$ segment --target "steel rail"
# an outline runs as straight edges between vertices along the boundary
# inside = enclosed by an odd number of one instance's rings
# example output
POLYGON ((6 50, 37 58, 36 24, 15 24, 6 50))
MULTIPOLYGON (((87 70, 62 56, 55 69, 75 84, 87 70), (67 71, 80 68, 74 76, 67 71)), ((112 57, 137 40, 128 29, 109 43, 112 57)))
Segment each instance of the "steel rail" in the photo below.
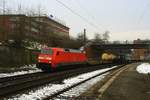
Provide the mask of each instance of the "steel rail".
MULTIPOLYGON (((80 85, 83 83, 85 83, 85 82, 90 80, 94 78, 104 74, 111 71, 119 69, 126 65, 127 64, 122 64, 124 65, 119 65, 119 66, 112 69, 106 71, 98 74, 89 78, 75 84, 65 88, 64 89, 57 92, 45 98, 44 99, 44 100, 48 100, 52 99, 65 92, 70 90, 71 89, 80 85)), ((63 99, 63 98, 62 97, 62 99, 63 99)))
POLYGON ((11 76, 7 81, 7 79, 4 81, 0 83, 0 98, 8 97, 10 95, 15 94, 19 92, 21 92, 21 90, 23 90, 36 87, 39 86, 49 83, 54 82, 61 81, 66 78, 72 77, 83 73, 90 72, 95 70, 100 69, 107 66, 107 67, 114 66, 111 64, 106 65, 105 63, 105 65, 94 66, 90 67, 86 67, 75 69, 67 70, 59 72, 51 73, 43 73, 35 74, 31 74, 31 76, 29 75, 24 75, 24 77, 22 76, 14 76, 17 78, 11 79, 11 76))

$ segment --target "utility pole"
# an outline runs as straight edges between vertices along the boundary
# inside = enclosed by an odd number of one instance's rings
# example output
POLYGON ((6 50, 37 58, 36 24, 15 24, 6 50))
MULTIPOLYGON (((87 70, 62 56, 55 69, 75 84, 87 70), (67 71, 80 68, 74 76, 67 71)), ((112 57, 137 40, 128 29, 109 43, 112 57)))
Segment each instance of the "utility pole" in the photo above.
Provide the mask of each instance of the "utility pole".
POLYGON ((84 46, 86 43, 86 29, 84 29, 84 35, 83 33, 84 39, 84 46))
POLYGON ((5 0, 3 0, 3 34, 4 42, 6 39, 6 32, 5 19, 5 0))
POLYGON ((3 0, 3 15, 5 15, 5 0, 3 0))

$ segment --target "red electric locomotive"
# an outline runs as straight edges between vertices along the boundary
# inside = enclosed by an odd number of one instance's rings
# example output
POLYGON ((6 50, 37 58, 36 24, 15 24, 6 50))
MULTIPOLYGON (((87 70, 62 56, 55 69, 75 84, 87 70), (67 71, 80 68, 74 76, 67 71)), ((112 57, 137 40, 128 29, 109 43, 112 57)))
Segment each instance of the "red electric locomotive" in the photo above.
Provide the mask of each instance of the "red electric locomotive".
POLYGON ((56 48, 44 48, 40 51, 42 52, 38 55, 38 65, 37 63, 38 68, 42 69, 44 71, 49 71, 57 69, 55 68, 60 68, 60 69, 68 65, 79 64, 85 64, 87 62, 87 58, 84 53, 79 50, 70 49, 56 48))

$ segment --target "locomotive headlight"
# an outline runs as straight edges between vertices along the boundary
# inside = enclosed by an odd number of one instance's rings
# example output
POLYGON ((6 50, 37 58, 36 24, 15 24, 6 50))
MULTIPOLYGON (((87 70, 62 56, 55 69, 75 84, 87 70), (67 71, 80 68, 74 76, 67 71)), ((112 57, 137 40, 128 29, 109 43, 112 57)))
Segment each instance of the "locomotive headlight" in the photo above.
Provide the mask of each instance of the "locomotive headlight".
POLYGON ((44 58, 39 56, 38 59, 44 59, 44 58))
POLYGON ((49 60, 53 59, 50 57, 45 58, 48 60, 49 60))

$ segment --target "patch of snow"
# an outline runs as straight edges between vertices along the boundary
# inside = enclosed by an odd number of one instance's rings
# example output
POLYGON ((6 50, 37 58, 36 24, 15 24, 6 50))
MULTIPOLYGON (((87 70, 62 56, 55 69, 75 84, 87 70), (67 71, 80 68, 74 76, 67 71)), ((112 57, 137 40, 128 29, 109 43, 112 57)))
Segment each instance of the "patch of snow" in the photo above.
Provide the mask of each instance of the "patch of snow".
MULTIPOLYGON (((114 68, 118 66, 115 66, 111 68, 107 68, 98 70, 91 72, 85 73, 72 78, 65 79, 63 82, 63 84, 49 84, 45 86, 41 87, 36 90, 33 90, 26 94, 19 94, 15 96, 14 95, 11 99, 10 97, 9 100, 23 100, 21 99, 26 100, 38 100, 36 99, 40 100, 44 99, 44 98, 53 94, 64 89, 65 88, 66 88, 78 83, 91 77, 106 71, 114 68)), ((104 75, 101 75, 101 77, 104 77, 104 75)))
POLYGON ((29 46, 26 46, 27 49, 34 49, 41 50, 42 44, 39 43, 34 41, 23 41, 26 43, 28 42, 29 46))
POLYGON ((27 74, 39 72, 42 72, 40 69, 36 68, 36 65, 28 65, 30 66, 25 66, 22 68, 29 68, 30 67, 35 69, 24 71, 19 71, 8 73, 0 73, 0 78, 13 76, 27 74))
MULTIPOLYGON (((85 74, 82 74, 76 77, 64 80, 64 83, 70 85, 68 84, 72 84, 76 82, 78 83, 79 82, 87 79, 92 76, 94 76, 98 74, 106 71, 112 68, 107 68, 105 69, 98 70, 91 72, 89 72, 85 74)), ((114 68, 114 67, 113 66, 113 68, 114 68)))
POLYGON ((104 78, 105 78, 105 76, 110 72, 106 73, 97 77, 94 78, 84 83, 83 83, 80 85, 74 88, 73 88, 70 90, 58 96, 57 98, 63 99, 64 97, 64 99, 67 98, 77 97, 81 94, 87 90, 95 84, 104 78))
POLYGON ((33 69, 37 69, 36 64, 33 64, 29 65, 25 65, 20 67, 21 69, 28 68, 33 69))
POLYGON ((148 63, 142 63, 141 65, 137 66, 137 69, 136 67, 137 72, 144 74, 146 74, 150 73, 150 64, 148 63))

